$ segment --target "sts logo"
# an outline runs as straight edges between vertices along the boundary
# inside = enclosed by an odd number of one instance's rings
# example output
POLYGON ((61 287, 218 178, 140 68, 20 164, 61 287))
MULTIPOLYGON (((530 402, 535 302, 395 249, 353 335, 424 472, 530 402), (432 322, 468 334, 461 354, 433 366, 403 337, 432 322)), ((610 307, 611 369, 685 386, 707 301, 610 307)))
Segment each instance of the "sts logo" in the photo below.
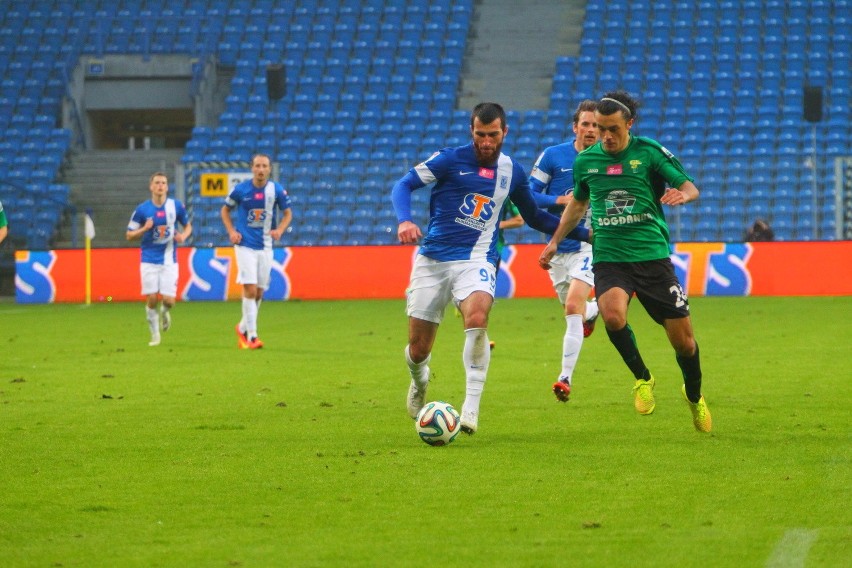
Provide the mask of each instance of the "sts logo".
POLYGON ((674 264, 676 275, 689 295, 724 296, 750 296, 752 284, 752 277, 747 263, 752 253, 752 247, 747 243, 740 244, 728 243, 678 243, 670 258, 674 264))
POLYGON ((170 229, 168 225, 155 225, 153 232, 154 236, 154 241, 157 243, 163 243, 168 241, 171 234, 170 229))
MULTIPOLYGON (((241 298, 242 287, 235 282, 238 270, 233 247, 220 247, 218 248, 201 248, 193 249, 189 258, 190 277, 181 296, 183 300, 224 300, 241 298)), ((267 300, 288 300, 290 295, 291 285, 286 269, 292 255, 290 248, 273 248, 273 256, 270 286, 263 296, 267 300)))
POLYGON ((492 216, 494 212, 494 201, 489 197, 478 194, 467 194, 464 198, 461 206, 459 209, 462 214, 471 218, 483 221, 488 221, 492 216))
POLYGON ((54 251, 18 251, 15 258, 16 266, 15 284, 16 288, 16 302, 21 303, 53 303, 56 291, 56 285, 51 275, 57 256, 54 251))
POLYGON ((251 227, 262 227, 267 215, 266 209, 258 209, 250 209, 248 212, 247 224, 251 227))

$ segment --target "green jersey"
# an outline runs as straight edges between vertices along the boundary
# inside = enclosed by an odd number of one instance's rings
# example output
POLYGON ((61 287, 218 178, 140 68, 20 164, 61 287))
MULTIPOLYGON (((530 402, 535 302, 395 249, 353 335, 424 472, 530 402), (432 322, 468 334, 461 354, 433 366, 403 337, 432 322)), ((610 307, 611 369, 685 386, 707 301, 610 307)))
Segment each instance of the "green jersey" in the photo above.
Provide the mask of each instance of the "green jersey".
POLYGON ((0 228, 7 226, 7 221, 5 213, 1 201, 0 203, 0 228))
POLYGON ((593 262, 637 262, 667 258, 669 254, 669 232, 660 200, 667 186, 678 187, 686 181, 693 181, 676 158, 668 150, 652 139, 632 136, 627 147, 618 154, 607 154, 600 142, 579 153, 574 163, 574 197, 582 202, 590 199, 592 226, 594 230, 593 262))
MULTIPOLYGON (((517 207, 513 204, 511 200, 506 200, 505 206, 504 206, 501 219, 509 219, 520 215, 520 212, 517 207)), ((498 236, 497 249, 498 255, 500 255, 506 244, 504 236, 504 229, 498 229, 498 236)))

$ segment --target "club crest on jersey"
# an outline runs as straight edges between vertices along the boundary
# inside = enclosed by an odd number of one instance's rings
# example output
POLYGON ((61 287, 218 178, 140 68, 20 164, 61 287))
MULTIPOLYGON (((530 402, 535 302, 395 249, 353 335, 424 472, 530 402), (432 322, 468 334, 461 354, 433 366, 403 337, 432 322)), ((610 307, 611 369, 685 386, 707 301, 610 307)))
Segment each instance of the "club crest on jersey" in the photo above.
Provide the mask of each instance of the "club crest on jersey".
POLYGON ((622 164, 616 164, 607 167, 607 175, 621 175, 622 173, 623 167, 622 169, 622 164))
POLYGON ((638 173, 638 169, 642 164, 641 160, 637 160, 633 159, 635 160, 630 160, 629 164, 633 173, 638 173))
POLYGON ((495 178, 495 174, 494 170, 487 168, 481 167, 479 170, 479 176, 482 177, 489 179, 493 179, 495 178))
POLYGON ((501 175, 499 184, 501 189, 506 189, 508 184, 508 177, 506 176, 502 176, 501 175))

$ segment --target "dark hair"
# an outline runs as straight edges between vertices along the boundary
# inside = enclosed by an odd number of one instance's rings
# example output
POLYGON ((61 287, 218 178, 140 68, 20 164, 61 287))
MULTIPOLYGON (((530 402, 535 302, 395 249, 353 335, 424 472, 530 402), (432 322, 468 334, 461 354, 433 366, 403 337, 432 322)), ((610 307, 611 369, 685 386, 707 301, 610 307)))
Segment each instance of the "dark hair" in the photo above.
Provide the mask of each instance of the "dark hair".
POLYGON ((499 118, 502 130, 506 128, 506 115, 502 106, 496 103, 490 102, 484 102, 476 105, 473 110, 471 115, 470 124, 472 129, 475 119, 478 118, 484 124, 489 124, 499 118))
POLYGON ((603 115, 610 115, 616 112, 621 112, 626 121, 632 118, 637 118, 637 113, 640 103, 623 90, 614 91, 607 92, 597 105, 597 111, 603 115))
POLYGON ((774 241, 774 232, 766 221, 762 219, 757 219, 751 227, 746 232, 744 239, 747 242, 774 241))
POLYGON ((578 124, 581 113, 586 112, 593 112, 598 108, 598 103, 590 99, 585 99, 579 103, 573 115, 573 123, 574 125, 578 124))

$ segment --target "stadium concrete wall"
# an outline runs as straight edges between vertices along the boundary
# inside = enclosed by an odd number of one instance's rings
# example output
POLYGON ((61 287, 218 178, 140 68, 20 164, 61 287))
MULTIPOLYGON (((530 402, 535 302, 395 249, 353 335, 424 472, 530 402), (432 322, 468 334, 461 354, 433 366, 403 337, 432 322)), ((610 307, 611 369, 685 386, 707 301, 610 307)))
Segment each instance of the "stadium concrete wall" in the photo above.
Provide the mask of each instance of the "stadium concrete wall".
MULTIPOLYGON (((852 295, 852 241, 823 242, 699 243, 679 243, 673 246, 672 258, 677 274, 689 296, 825 296, 852 295)), ((275 247, 271 286, 264 296, 268 300, 404 299, 410 268, 418 248, 409 246, 275 247)), ((85 302, 86 298, 86 253, 83 249, 40 251, 16 251, 15 289, 17 303, 85 302)), ((178 291, 181 301, 218 301, 239 299, 242 289, 236 282, 236 261, 232 247, 204 248, 180 247, 177 252, 180 271, 178 291)), ((140 252, 135 248, 91 250, 91 302, 136 301, 141 299, 139 270, 140 252)), ((542 245, 518 245, 505 248, 496 287, 498 297, 554 297, 549 277, 537 264, 542 245)))

